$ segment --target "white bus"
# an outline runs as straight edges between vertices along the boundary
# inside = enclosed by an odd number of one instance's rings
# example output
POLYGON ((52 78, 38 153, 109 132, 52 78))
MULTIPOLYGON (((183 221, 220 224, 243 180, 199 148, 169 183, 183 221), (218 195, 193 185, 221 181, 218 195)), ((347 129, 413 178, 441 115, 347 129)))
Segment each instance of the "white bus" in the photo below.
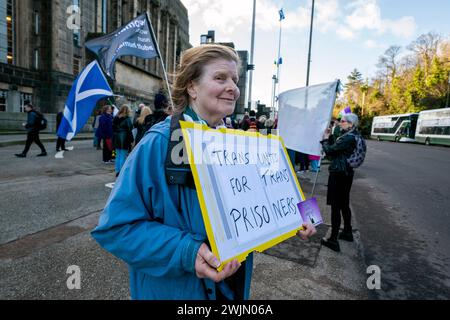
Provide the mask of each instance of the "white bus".
POLYGON ((419 114, 416 131, 415 138, 417 142, 424 143, 427 145, 431 144, 446 145, 450 145, 450 108, 441 108, 443 109, 438 109, 422 111, 419 114))
POLYGON ((415 133, 418 116, 418 113, 409 113, 407 114, 402 114, 379 116, 373 118, 371 134, 371 139, 383 140, 396 141, 402 141, 409 142, 414 141, 414 137, 415 133))

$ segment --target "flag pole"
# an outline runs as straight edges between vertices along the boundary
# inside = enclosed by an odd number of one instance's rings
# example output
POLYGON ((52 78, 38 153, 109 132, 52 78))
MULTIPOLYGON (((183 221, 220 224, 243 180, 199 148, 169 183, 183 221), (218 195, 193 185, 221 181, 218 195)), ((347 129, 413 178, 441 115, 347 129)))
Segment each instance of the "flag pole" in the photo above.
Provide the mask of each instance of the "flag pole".
POLYGON ((278 47, 277 69, 277 73, 275 83, 274 98, 274 105, 276 104, 278 108, 278 104, 279 86, 280 86, 279 82, 280 66, 281 46, 282 26, 282 21, 284 18, 284 14, 283 9, 281 9, 280 18, 279 36, 278 47), (277 98, 276 100, 275 98, 276 96, 277 98))
POLYGON ((310 66, 311 58, 311 50, 312 38, 313 26, 314 8, 315 4, 315 0, 312 0, 311 18, 310 25, 309 45, 308 55, 307 68, 306 86, 309 86, 310 66))
MULTIPOLYGON (((253 3, 252 25, 251 40, 250 64, 251 65, 253 65, 254 57, 254 48, 255 28, 255 22, 256 4, 256 0, 254 0, 253 3)), ((247 103, 246 108, 247 106, 250 110, 251 108, 252 90, 253 70, 249 70, 249 85, 248 96, 248 100, 250 103, 250 108, 247 101, 247 103)))
POLYGON ((169 97, 170 104, 173 109, 173 104, 171 92, 169 83, 166 70, 162 56, 160 50, 158 40, 157 41, 151 22, 150 24, 150 19, 147 12, 146 14, 147 22, 151 31, 152 35, 153 41, 155 44, 157 53, 160 60, 163 71, 164 77, 169 97))

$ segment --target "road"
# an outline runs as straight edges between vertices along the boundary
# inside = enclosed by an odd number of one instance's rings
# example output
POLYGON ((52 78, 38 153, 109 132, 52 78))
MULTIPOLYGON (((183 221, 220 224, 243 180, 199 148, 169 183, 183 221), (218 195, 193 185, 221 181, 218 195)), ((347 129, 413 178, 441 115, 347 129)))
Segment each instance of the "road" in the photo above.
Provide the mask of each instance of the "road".
POLYGON ((381 270, 381 290, 375 290, 373 298, 386 299, 450 299, 450 148, 415 144, 369 141, 366 160, 362 167, 358 169, 352 191, 352 205, 360 228, 361 238, 364 248, 365 265, 378 265, 381 270))

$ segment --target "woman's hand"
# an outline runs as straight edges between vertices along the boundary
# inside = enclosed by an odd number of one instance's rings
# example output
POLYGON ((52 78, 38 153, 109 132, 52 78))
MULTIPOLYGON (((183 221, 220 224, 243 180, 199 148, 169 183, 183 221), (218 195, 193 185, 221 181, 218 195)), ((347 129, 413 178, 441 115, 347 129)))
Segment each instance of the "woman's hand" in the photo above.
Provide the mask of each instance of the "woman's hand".
POLYGON ((202 278, 207 278, 212 280, 216 282, 219 282, 232 275, 236 272, 241 265, 236 259, 226 264, 220 273, 215 269, 221 265, 219 261, 210 250, 206 244, 202 243, 197 253, 195 264, 195 269, 197 277, 202 278))
POLYGON ((308 223, 304 223, 302 224, 303 230, 299 230, 297 234, 302 240, 306 240, 312 236, 317 232, 315 228, 312 224, 308 223))

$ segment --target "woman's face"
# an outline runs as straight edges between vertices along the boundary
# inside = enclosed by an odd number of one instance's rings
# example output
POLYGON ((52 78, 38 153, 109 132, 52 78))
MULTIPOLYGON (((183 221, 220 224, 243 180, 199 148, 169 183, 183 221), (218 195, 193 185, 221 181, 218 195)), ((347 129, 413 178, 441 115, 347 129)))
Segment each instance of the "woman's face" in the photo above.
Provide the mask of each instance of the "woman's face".
POLYGON ((353 127, 352 123, 347 122, 345 119, 341 119, 340 122, 340 126, 342 130, 347 131, 353 127))
POLYGON ((226 116, 234 113, 235 104, 240 95, 240 92, 237 86, 238 76, 237 64, 233 61, 222 59, 216 59, 211 61, 203 67, 202 73, 199 79, 192 81, 188 88, 188 92, 190 96, 190 102, 197 113, 211 125, 215 125, 226 116))

